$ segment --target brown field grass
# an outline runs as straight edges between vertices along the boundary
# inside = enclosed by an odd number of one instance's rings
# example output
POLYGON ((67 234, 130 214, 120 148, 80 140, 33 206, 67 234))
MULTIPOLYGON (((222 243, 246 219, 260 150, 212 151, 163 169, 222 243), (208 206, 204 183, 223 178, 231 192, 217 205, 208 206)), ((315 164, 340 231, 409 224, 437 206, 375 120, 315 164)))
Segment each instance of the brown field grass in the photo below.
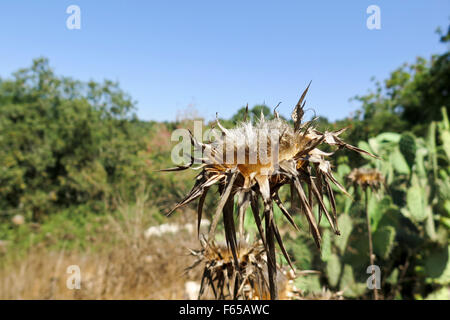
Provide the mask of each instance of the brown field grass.
MULTIPOLYGON (((96 246, 86 250, 59 250, 51 249, 44 244, 35 245, 24 254, 9 253, 3 256, 0 271, 0 299, 186 299, 185 281, 201 279, 200 270, 184 274, 184 269, 193 263, 194 259, 186 248, 198 248, 199 244, 196 235, 185 230, 172 234, 168 234, 158 237, 145 238, 144 232, 148 225, 145 202, 138 202, 135 206, 122 205, 118 216, 110 217, 102 232, 95 235, 96 246), (66 283, 71 274, 66 271, 70 265, 79 265, 81 277, 81 289, 68 289, 66 283)), ((175 219, 173 221, 181 224, 186 221, 175 219)))
POLYGON ((184 275, 183 270, 192 262, 180 242, 175 243, 168 236, 156 241, 152 241, 144 246, 131 248, 117 247, 108 252, 58 252, 35 248, 26 255, 24 259, 16 259, 0 270, 0 299, 187 299, 184 289, 185 281, 194 280, 195 275, 184 275), (66 269, 72 265, 79 265, 81 273, 81 286, 80 290, 67 288, 66 282, 70 275, 66 269))

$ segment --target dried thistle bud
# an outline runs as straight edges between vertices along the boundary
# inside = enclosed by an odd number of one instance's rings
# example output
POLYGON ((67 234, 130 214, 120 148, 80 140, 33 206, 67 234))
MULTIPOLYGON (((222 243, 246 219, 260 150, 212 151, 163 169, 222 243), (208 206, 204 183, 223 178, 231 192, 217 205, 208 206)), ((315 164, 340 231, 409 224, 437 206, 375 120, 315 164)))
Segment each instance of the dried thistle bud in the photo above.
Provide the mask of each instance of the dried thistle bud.
MULTIPOLYGON (((267 263, 264 246, 260 240, 251 244, 245 241, 239 243, 237 251, 239 265, 236 266, 231 252, 225 243, 219 243, 202 241, 202 249, 198 250, 191 250, 191 254, 197 258, 193 265, 188 268, 189 271, 199 265, 203 265, 203 273, 201 281, 198 299, 212 297, 218 299, 266 300, 270 298, 270 294, 268 282, 268 276, 267 263)), ((293 284, 296 274, 290 268, 288 270, 277 265, 278 271, 276 280, 280 299, 292 299, 299 294, 293 284)))
POLYGON ((315 129, 313 121, 303 122, 305 99, 309 86, 303 93, 292 114, 294 128, 282 118, 275 116, 274 120, 266 120, 262 114, 256 125, 249 121, 238 124, 234 129, 225 129, 217 119, 216 124, 221 132, 212 143, 201 143, 191 136, 191 142, 195 149, 202 152, 202 158, 191 157, 191 163, 162 171, 178 171, 188 169, 195 163, 200 163, 201 171, 197 177, 194 186, 187 196, 172 209, 168 214, 198 198, 198 222, 202 217, 202 208, 208 191, 213 184, 219 185, 220 198, 211 225, 208 237, 212 241, 219 220, 222 215, 227 244, 231 250, 236 266, 238 263, 236 229, 242 239, 244 230, 243 225, 246 209, 251 206, 255 222, 267 254, 270 286, 272 298, 277 298, 276 281, 275 238, 288 262, 292 266, 291 262, 283 243, 273 215, 273 201, 277 204, 285 217, 294 227, 298 229, 291 215, 284 206, 278 194, 279 189, 286 184, 291 186, 291 192, 298 194, 299 206, 307 220, 316 245, 320 248, 321 237, 319 227, 321 216, 325 215, 335 233, 339 235, 335 198, 331 184, 335 184, 341 191, 347 194, 343 186, 334 178, 329 157, 333 154, 324 152, 318 148, 322 145, 328 145, 338 148, 344 148, 375 157, 368 152, 346 143, 339 136, 345 129, 329 132, 321 132, 315 129), (238 197, 237 213, 239 224, 237 229, 234 220, 234 196, 238 197), (259 197, 263 200, 264 228, 261 220, 258 204, 259 197), (326 194, 331 204, 331 213, 327 210, 323 198, 326 194), (317 219, 313 213, 313 208, 317 204, 319 215, 317 219))
POLYGON ((348 176, 349 180, 356 185, 358 185, 364 189, 368 187, 374 190, 378 190, 384 183, 384 178, 381 172, 376 169, 368 168, 354 168, 348 176))
POLYGON ((21 225, 25 223, 25 219, 23 215, 17 214, 18 215, 14 215, 11 220, 14 225, 21 225))

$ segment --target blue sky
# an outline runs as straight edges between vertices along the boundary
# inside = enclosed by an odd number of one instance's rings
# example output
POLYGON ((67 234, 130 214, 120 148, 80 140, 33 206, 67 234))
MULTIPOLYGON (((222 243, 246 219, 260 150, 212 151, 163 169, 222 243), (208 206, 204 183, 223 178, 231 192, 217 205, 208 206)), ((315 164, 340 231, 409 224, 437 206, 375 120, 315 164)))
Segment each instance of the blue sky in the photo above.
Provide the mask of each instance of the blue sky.
POLYGON ((370 80, 372 76, 382 79, 404 62, 413 62, 417 56, 429 57, 432 53, 443 53, 447 48, 439 42, 434 30, 440 25, 445 30, 449 23, 450 0, 414 0, 283 1, 199 1, 153 1, 53 0, 41 1, 3 0, 0 4, 0 75, 3 79, 19 68, 29 66, 33 58, 47 56, 56 73, 84 80, 116 80, 137 102, 137 113, 140 118, 148 120, 174 120, 178 111, 194 106, 201 115, 208 119, 214 118, 216 110, 223 117, 229 117, 240 107, 264 102, 271 107, 282 101, 279 111, 287 116, 308 82, 313 80, 306 104, 318 113, 333 120, 345 117, 358 108, 358 104, 347 100, 355 95, 364 93, 373 86, 370 80), (381 30, 368 30, 366 26, 366 8, 373 3, 381 8, 381 30), (81 30, 66 29, 66 8, 73 3, 81 8, 81 30))

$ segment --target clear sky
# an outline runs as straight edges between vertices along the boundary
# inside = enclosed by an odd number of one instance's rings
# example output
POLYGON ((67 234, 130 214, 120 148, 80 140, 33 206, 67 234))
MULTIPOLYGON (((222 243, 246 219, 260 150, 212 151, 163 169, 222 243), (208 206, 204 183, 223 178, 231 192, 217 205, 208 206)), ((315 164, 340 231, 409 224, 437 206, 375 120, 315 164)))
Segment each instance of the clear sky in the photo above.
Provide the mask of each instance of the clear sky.
POLYGON ((379 0, 311 1, 187 0, 179 1, 29 0, 1 0, 0 6, 0 75, 3 79, 19 68, 29 66, 33 58, 41 56, 48 57, 57 74, 70 76, 82 80, 116 80, 137 102, 137 113, 140 118, 148 120, 174 120, 178 111, 193 105, 207 120, 212 119, 218 110, 220 117, 229 117, 240 107, 264 102, 271 107, 282 101, 279 111, 286 116, 309 81, 313 80, 306 104, 318 113, 333 120, 347 116, 359 106, 347 100, 355 95, 365 93, 373 86, 370 80, 372 75, 381 80, 404 62, 413 62, 417 56, 429 57, 432 53, 443 53, 447 48, 438 42, 438 37, 434 32, 439 25, 445 30, 449 24, 450 0, 379 0), (81 8, 81 30, 69 30, 66 26, 66 8, 73 3, 81 8), (381 8, 381 30, 370 30, 366 27, 367 7, 373 3, 381 8))

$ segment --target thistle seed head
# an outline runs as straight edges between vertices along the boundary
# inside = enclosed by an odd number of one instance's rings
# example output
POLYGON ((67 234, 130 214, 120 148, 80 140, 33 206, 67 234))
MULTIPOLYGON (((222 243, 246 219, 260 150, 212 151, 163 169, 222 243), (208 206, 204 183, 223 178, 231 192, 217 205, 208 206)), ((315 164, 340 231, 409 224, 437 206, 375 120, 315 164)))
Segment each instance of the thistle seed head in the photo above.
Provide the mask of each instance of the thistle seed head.
POLYGON ((376 169, 368 168, 354 168, 348 176, 349 180, 356 185, 358 185, 364 189, 368 187, 372 189, 372 190, 376 190, 380 188, 384 183, 384 178, 381 172, 376 169))
POLYGON ((219 188, 220 198, 210 228, 208 239, 213 241, 215 230, 222 215, 227 245, 231 252, 235 266, 239 265, 238 242, 235 231, 239 231, 239 240, 243 239, 244 229, 243 225, 247 209, 250 205, 266 254, 271 297, 276 299, 278 295, 276 279, 275 238, 287 262, 292 266, 273 215, 273 201, 278 206, 287 220, 298 230, 291 214, 284 206, 278 194, 279 189, 285 185, 291 185, 291 199, 298 198, 298 203, 309 224, 310 230, 316 244, 320 248, 321 237, 319 227, 320 220, 324 214, 335 233, 339 235, 335 197, 331 184, 336 185, 342 192, 347 194, 344 187, 334 178, 330 157, 334 152, 328 153, 318 149, 322 145, 347 149, 375 157, 366 151, 346 143, 339 137, 346 129, 329 132, 321 132, 315 129, 314 121, 302 122, 304 113, 304 99, 309 88, 308 85, 292 113, 293 127, 276 113, 274 120, 265 120, 263 114, 256 124, 246 121, 231 129, 224 128, 217 119, 216 123, 221 133, 214 142, 206 143, 199 142, 191 134, 191 142, 195 150, 201 151, 202 158, 191 157, 191 163, 162 171, 177 171, 189 169, 195 163, 200 163, 200 172, 191 191, 168 214, 198 198, 198 222, 202 217, 202 211, 206 195, 211 186, 217 184, 219 188), (238 229, 235 225, 234 198, 237 197, 237 213, 238 229), (260 217, 259 198, 263 203, 263 218, 260 217), (324 196, 328 197, 331 209, 325 206, 324 196), (313 206, 318 206, 318 218, 313 213, 313 206))
MULTIPOLYGON (((257 241, 251 244, 245 241, 239 243, 237 252, 239 265, 235 265, 234 259, 232 253, 225 243, 219 243, 202 241, 202 248, 199 250, 191 250, 191 254, 197 259, 194 263, 188 270, 192 269, 199 265, 203 265, 203 276, 202 276, 198 299, 207 298, 211 293, 215 299, 266 300, 270 298, 270 294, 268 282, 268 277, 267 262, 264 247, 261 241, 257 241)), ((288 270, 277 265, 278 271, 276 280, 278 285, 279 295, 280 299, 291 299, 299 293, 293 284, 296 274, 292 270, 288 270)))

